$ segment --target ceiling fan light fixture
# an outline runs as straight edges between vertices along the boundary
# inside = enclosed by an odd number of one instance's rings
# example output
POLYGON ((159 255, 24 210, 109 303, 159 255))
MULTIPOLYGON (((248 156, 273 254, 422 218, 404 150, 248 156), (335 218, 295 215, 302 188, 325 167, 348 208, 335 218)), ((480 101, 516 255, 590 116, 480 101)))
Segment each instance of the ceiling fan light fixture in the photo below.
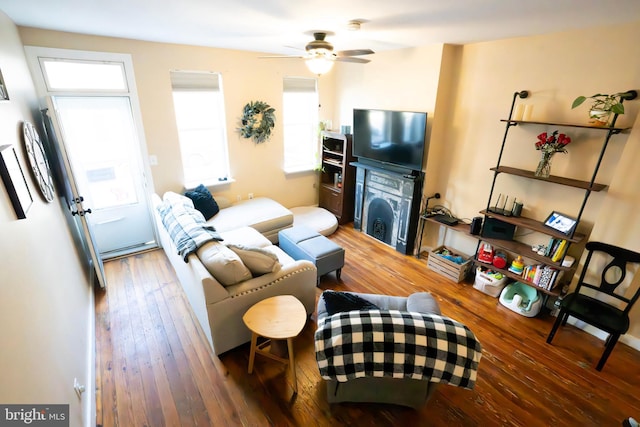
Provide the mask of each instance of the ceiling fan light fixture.
POLYGON ((326 73, 330 71, 333 67, 334 61, 330 59, 323 55, 315 55, 305 60, 307 66, 311 72, 317 75, 321 75, 326 73))

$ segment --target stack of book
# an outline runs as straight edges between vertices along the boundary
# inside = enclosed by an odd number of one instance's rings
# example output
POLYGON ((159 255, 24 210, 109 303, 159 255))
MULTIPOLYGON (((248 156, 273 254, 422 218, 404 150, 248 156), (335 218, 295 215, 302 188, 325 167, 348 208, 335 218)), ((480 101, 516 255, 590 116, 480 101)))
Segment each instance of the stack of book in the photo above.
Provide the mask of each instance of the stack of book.
POLYGON ((562 272, 555 268, 544 264, 540 264, 538 265, 529 265, 524 268, 522 276, 524 279, 545 290, 552 290, 558 282, 558 281, 561 276, 562 272))
POLYGON ((548 245, 547 244, 546 250, 544 255, 551 258, 552 262, 557 262, 563 259, 567 249, 568 245, 567 240, 554 238, 551 238, 548 245))

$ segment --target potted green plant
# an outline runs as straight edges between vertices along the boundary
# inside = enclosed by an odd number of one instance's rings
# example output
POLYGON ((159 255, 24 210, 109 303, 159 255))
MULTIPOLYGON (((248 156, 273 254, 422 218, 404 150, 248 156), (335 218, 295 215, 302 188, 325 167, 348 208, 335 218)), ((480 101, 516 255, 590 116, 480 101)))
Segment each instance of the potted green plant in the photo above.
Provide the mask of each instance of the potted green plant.
POLYGON ((623 93, 607 94, 596 94, 588 97, 584 96, 579 96, 572 102, 572 109, 581 105, 588 99, 593 100, 589 111, 590 123, 597 126, 608 126, 612 114, 624 114, 624 106, 622 102, 623 99, 631 99, 633 98, 628 98, 629 92, 621 92, 623 93))

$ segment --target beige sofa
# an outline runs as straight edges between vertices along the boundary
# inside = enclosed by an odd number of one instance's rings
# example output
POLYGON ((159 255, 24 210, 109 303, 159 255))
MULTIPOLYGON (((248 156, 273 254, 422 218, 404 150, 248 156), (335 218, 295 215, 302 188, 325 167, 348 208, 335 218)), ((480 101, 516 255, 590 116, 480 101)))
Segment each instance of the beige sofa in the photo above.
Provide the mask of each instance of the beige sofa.
MULTIPOLYGON (((276 255, 281 266, 277 271, 260 275, 226 287, 212 275, 200 259, 198 253, 193 253, 188 256, 188 263, 183 260, 162 221, 157 209, 154 210, 160 242, 180 281, 195 314, 216 355, 220 354, 250 341, 251 334, 242 321, 242 316, 254 304, 271 296, 287 294, 293 295, 301 301, 309 315, 314 312, 315 306, 315 294, 317 275, 316 267, 309 261, 295 261, 271 242, 276 240, 279 229, 290 227, 293 221, 293 217, 288 210, 270 199, 257 198, 223 208, 207 222, 213 225, 223 239, 222 244, 258 248, 276 255)), ((154 195, 154 203, 156 207, 162 202, 159 196, 154 195)))
POLYGON ((258 197, 252 199, 246 200, 230 205, 221 198, 218 198, 221 209, 217 214, 207 221, 207 223, 214 226, 218 232, 224 232, 237 229, 241 227, 249 226, 258 231, 273 243, 278 243, 278 231, 292 227, 294 218, 292 212, 273 200, 265 197, 258 197))

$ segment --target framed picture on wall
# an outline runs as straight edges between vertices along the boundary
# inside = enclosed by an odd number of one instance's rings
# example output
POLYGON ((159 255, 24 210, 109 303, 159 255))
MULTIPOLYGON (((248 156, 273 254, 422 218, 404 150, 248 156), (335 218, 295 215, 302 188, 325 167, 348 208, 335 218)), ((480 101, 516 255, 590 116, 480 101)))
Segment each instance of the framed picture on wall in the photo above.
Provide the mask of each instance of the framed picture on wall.
POLYGON ((7 89, 2 75, 2 71, 0 69, 0 101, 10 100, 9 99, 9 97, 7 89))
POLYGON ((26 218, 26 214, 33 202, 33 198, 27 184, 26 179, 19 162, 15 148, 11 145, 2 145, 0 148, 0 177, 1 177, 18 219, 22 219, 26 218))

